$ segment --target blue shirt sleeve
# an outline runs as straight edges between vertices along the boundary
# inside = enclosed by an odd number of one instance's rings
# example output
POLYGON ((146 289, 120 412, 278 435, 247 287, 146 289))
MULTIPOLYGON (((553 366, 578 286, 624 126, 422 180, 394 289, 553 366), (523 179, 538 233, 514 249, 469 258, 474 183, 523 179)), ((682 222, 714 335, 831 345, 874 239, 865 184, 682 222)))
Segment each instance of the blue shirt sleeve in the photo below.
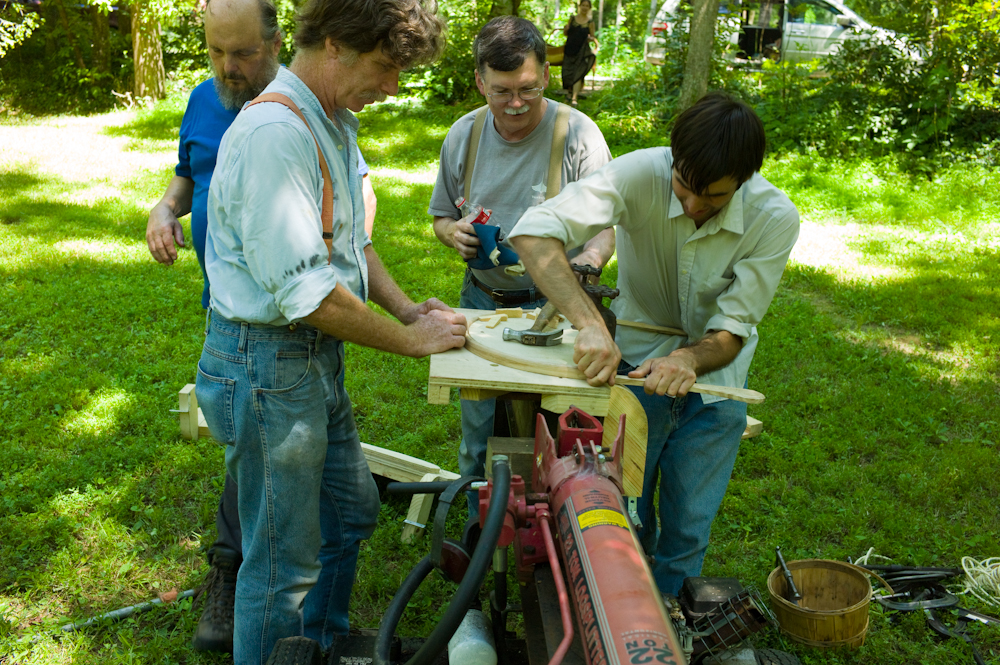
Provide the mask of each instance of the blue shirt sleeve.
POLYGON ((358 170, 359 176, 363 177, 368 174, 370 169, 364 159, 359 148, 358 153, 358 170))
POLYGON ((190 139, 194 122, 194 116, 197 112, 192 108, 196 105, 191 104, 190 99, 182 119, 179 137, 178 156, 178 163, 175 169, 175 174, 181 177, 192 178, 192 176, 188 146, 190 139))

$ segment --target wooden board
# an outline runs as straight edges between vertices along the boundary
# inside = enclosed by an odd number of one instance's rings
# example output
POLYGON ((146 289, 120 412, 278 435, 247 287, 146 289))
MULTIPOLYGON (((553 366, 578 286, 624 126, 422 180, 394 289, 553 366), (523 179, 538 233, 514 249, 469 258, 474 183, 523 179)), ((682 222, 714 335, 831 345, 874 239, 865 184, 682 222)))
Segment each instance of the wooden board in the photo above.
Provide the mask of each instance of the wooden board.
POLYGON ((622 459, 622 477, 625 496, 641 497, 646 457, 648 434, 648 425, 646 415, 638 399, 629 389, 617 385, 612 387, 606 416, 604 420, 602 447, 609 452, 618 434, 619 417, 625 413, 626 419, 624 443, 622 459))
POLYGON ((484 321, 474 321, 469 326, 466 338, 466 348, 477 356, 517 369, 558 377, 582 379, 584 375, 573 364, 573 346, 577 333, 565 320, 557 327, 563 330, 563 340, 561 344, 547 347, 529 346, 516 341, 503 341, 503 329, 526 330, 531 328, 535 321, 523 318, 509 318, 504 324, 495 328, 489 328, 484 321))
MULTIPOLYGON (((473 321, 469 326, 466 338, 466 349, 477 356, 511 368, 543 375, 572 379, 585 380, 585 375, 578 370, 573 359, 573 346, 578 331, 572 329, 568 322, 561 323, 560 328, 564 330, 561 344, 544 347, 525 345, 515 341, 504 341, 502 335, 504 329, 528 330, 534 322, 524 318, 507 320, 506 325, 490 329, 483 321, 473 321)), ((690 392, 714 395, 753 404, 764 402, 764 395, 754 390, 696 383, 691 387, 690 392)), ((619 376, 615 382, 624 385, 643 385, 643 380, 619 376)))

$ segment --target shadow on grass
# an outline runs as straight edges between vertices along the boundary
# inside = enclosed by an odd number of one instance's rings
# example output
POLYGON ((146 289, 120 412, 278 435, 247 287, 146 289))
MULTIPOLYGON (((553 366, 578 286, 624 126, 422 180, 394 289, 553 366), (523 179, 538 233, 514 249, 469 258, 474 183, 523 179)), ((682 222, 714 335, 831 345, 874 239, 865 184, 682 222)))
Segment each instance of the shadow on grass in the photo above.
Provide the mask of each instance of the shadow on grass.
POLYGON ((104 199, 92 205, 69 203, 60 199, 86 189, 88 185, 81 183, 69 183, 52 176, 43 176, 27 170, 3 171, 0 181, 0 218, 7 232, 25 237, 29 236, 43 242, 80 238, 118 238, 130 240, 144 239, 148 210, 124 199, 104 199))
MULTIPOLYGON (((918 256, 893 262, 906 276, 882 278, 876 281, 843 281, 826 272, 802 266, 791 268, 785 278, 792 284, 803 284, 823 294, 841 316, 849 318, 857 328, 887 327, 892 330, 915 334, 924 348, 935 351, 950 350, 956 353, 985 352, 997 345, 988 341, 1000 339, 1000 321, 994 308, 986 304, 1000 302, 1000 252, 983 250, 943 264, 918 256)), ((986 371, 996 374, 1000 369, 1000 353, 970 362, 982 365, 986 371)))
POLYGON ((184 103, 175 99, 168 99, 152 109, 139 112, 133 120, 123 125, 104 128, 103 133, 109 136, 122 136, 142 140, 177 140, 185 108, 184 103))
POLYGON ((372 166, 408 169, 425 167, 432 164, 436 166, 439 160, 441 147, 450 126, 477 105, 467 105, 452 107, 426 106, 410 104, 387 104, 368 108, 360 115, 359 144, 366 161, 372 166))

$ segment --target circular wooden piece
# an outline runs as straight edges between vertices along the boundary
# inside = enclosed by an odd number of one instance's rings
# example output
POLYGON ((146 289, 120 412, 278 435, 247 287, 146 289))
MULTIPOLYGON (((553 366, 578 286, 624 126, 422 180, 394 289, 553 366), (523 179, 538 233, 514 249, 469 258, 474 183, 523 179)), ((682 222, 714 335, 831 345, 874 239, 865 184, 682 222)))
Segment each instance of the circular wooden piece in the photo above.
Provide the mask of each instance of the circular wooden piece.
POLYGON ((488 328, 485 321, 474 321, 468 328, 465 348, 474 354, 488 360, 512 368, 550 376, 586 380, 585 375, 577 369, 573 359, 573 347, 577 333, 566 320, 557 327, 563 329, 562 342, 558 345, 546 347, 524 345, 517 341, 504 341, 502 335, 505 328, 516 330, 528 330, 534 324, 533 320, 525 318, 510 318, 493 328, 488 328))

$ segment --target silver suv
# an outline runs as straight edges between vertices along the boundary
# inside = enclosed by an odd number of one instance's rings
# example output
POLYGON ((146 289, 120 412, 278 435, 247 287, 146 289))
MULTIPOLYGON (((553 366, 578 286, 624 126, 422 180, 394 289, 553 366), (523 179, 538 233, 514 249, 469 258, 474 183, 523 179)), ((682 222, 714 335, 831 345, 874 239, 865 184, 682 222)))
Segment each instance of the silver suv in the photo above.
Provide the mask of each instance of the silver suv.
MULTIPOLYGON (((765 58, 795 62, 817 59, 834 53, 844 41, 858 38, 901 43, 895 34, 885 29, 874 27, 838 0, 762 0, 754 3, 732 0, 720 4, 720 18, 739 14, 739 32, 733 32, 730 38, 740 59, 755 60, 765 58)), ((665 36, 670 34, 680 21, 686 22, 688 18, 679 16, 680 0, 665 0, 655 18, 650 35, 645 39, 644 60, 655 65, 663 64, 665 53, 665 36)), ((919 55, 911 53, 911 59, 919 60, 919 55)))

